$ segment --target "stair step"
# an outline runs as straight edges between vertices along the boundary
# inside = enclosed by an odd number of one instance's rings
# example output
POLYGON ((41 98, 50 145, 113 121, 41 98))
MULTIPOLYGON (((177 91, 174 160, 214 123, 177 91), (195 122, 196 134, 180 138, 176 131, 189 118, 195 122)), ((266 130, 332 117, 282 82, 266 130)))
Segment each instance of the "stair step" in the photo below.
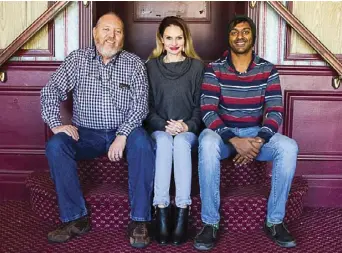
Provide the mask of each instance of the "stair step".
MULTIPOLYGON (((221 225, 224 230, 253 230, 261 227, 266 214, 267 199, 270 187, 268 179, 262 184, 239 187, 232 187, 221 192, 221 225)), ((121 182, 121 184, 105 183, 100 185, 96 184, 85 184, 83 190, 87 204, 91 213, 91 217, 93 229, 116 228, 126 228, 129 220, 128 185, 121 182)), ((31 201, 31 205, 34 212, 45 221, 59 223, 56 196, 53 184, 48 173, 32 173, 27 180, 27 185, 30 190, 31 201)), ((298 217, 301 213, 303 209, 303 197, 307 190, 307 184, 302 178, 295 178, 289 198, 287 209, 286 221, 290 221, 298 217)), ((199 193, 192 195, 193 203, 191 207, 191 221, 190 226, 197 229, 201 228, 200 209, 201 205, 199 193)))
MULTIPOLYGON (((117 228, 119 227, 126 228, 129 220, 129 214, 130 210, 128 200, 128 186, 121 184, 103 183, 105 184, 87 184, 83 186, 83 190, 86 203, 91 215, 92 224, 93 228, 117 228)), ((30 190, 30 201, 32 209, 37 215, 45 221, 56 224, 60 223, 56 191, 55 193, 54 185, 48 173, 32 173, 27 180, 27 186, 30 190)))

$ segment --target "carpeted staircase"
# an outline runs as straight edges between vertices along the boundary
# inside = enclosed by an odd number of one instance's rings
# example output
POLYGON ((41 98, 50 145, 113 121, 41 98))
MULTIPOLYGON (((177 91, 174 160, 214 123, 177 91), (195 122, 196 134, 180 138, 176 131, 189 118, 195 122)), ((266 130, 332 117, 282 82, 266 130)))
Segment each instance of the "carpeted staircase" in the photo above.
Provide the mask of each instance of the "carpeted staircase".
MULTIPOLYGON (((172 245, 160 246, 154 241, 146 249, 135 249, 130 246, 126 231, 129 215, 127 177, 127 166, 124 162, 112 163, 104 157, 89 161, 83 161, 79 163, 81 177, 87 202, 90 208, 93 228, 89 233, 63 244, 49 244, 47 240, 47 233, 55 228, 58 221, 58 214, 54 189, 48 173, 33 173, 27 180, 27 185, 31 193, 31 201, 8 201, 0 204, 0 253, 136 253, 196 253, 191 239, 183 245, 176 247, 172 245)), ((287 206, 287 214, 286 219, 289 223, 289 229, 295 237, 297 242, 297 247, 290 249, 281 248, 267 238, 260 228, 264 219, 266 210, 266 201, 269 190, 269 180, 265 163, 256 163, 244 168, 237 168, 227 160, 222 162, 221 207, 221 227, 216 247, 210 253, 289 253, 342 253, 342 209, 336 208, 302 208, 302 199, 307 190, 307 183, 300 178, 295 178, 287 206)), ((192 237, 200 224, 200 202, 196 164, 194 164, 193 187, 193 203, 191 211, 192 237)))
MULTIPOLYGON (((267 200, 270 189, 270 178, 267 173, 267 163, 256 161, 246 167, 237 167, 229 160, 223 160, 221 164, 221 231, 239 231, 248 233, 248 231, 260 230, 266 215, 267 200)), ((86 201, 90 211, 93 230, 102 232, 113 229, 125 230, 129 221, 128 182, 127 162, 110 162, 107 157, 101 157, 93 160, 79 162, 79 174, 86 201)), ((33 212, 43 220, 51 224, 59 224, 56 194, 48 172, 31 174, 27 179, 27 186, 30 192, 30 201, 33 212)), ((307 182, 300 177, 295 177, 287 204, 286 223, 295 220, 303 213, 303 197, 308 189, 307 182)), ((194 163, 192 190, 192 200, 190 225, 191 235, 202 226, 200 217, 201 205, 196 161, 194 163)), ((170 192, 174 192, 173 186, 170 192)))

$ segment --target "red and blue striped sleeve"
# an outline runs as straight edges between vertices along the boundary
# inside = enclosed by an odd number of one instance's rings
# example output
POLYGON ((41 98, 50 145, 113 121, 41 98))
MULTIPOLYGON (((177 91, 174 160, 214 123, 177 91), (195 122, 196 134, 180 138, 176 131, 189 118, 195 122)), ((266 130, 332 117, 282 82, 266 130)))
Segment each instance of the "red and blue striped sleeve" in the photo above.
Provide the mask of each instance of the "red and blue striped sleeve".
POLYGON ((214 71, 212 64, 209 64, 205 70, 203 81, 201 88, 201 113, 202 119, 206 126, 208 128, 214 131, 219 134, 226 144, 231 138, 235 137, 235 135, 225 124, 218 113, 218 107, 220 99, 221 94, 221 90, 217 75, 214 71))
POLYGON ((264 139, 266 144, 269 140, 278 130, 283 120, 283 112, 282 93, 280 83, 279 75, 277 69, 273 67, 268 78, 267 83, 265 94, 264 119, 263 124, 258 134, 258 136, 264 139))

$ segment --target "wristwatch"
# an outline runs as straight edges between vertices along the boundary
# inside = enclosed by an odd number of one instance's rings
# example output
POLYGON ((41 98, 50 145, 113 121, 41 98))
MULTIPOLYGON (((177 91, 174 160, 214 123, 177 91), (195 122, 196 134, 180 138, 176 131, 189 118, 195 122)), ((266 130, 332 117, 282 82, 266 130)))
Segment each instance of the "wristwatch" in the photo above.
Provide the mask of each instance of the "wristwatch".
POLYGON ((116 132, 116 136, 127 136, 121 132, 116 132))

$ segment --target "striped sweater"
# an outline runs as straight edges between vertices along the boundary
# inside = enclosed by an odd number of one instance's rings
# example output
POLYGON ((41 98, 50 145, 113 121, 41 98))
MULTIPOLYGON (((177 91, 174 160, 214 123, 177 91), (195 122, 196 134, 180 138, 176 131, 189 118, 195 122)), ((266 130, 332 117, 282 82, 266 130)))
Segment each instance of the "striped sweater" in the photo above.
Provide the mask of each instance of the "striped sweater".
POLYGON ((211 129, 218 133, 226 144, 227 142, 236 135, 229 128, 243 128, 257 126, 261 126, 258 136, 262 138, 267 142, 277 131, 282 122, 283 114, 283 110, 281 88, 278 73, 274 65, 258 56, 253 53, 253 60, 248 68, 246 73, 238 73, 235 69, 231 61, 230 53, 227 50, 221 58, 207 66, 205 72, 201 90, 201 110, 202 118, 207 128, 211 129))

